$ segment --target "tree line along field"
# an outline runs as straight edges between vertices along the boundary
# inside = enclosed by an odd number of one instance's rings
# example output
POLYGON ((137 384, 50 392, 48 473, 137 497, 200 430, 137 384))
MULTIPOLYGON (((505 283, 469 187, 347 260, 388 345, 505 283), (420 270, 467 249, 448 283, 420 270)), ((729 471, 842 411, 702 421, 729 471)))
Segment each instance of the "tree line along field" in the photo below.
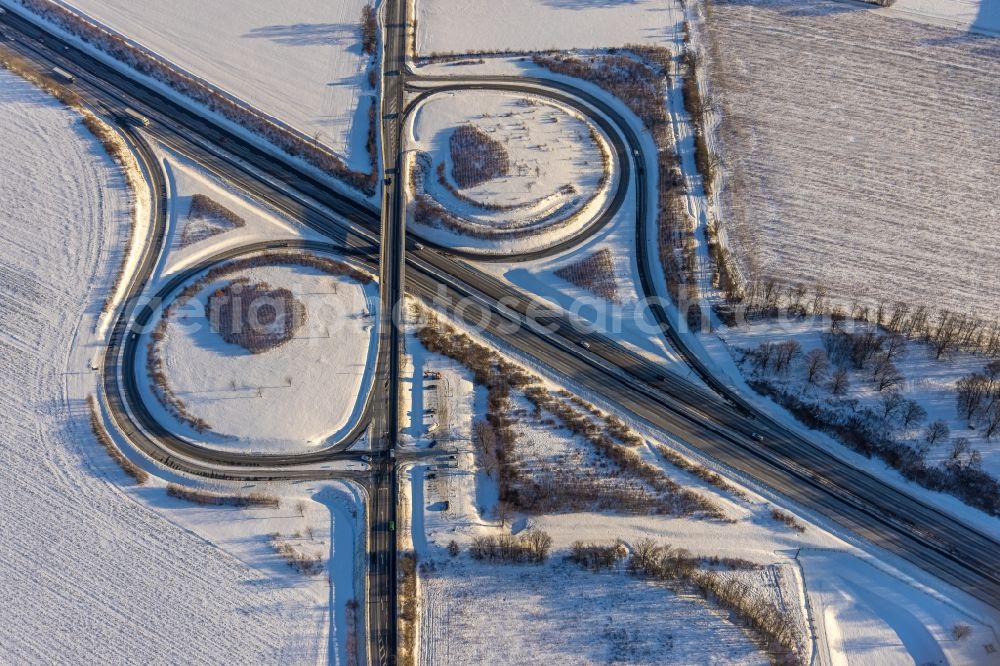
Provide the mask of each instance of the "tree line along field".
POLYGON ((791 283, 820 284, 841 302, 897 300, 994 319, 999 300, 1000 248, 994 237, 1000 200, 997 187, 1000 126, 996 121, 1000 100, 1000 56, 987 38, 880 16, 855 5, 822 1, 805 5, 789 0, 710 0, 702 30, 712 103, 720 118, 717 134, 724 175, 720 215, 733 249, 750 275, 791 283))

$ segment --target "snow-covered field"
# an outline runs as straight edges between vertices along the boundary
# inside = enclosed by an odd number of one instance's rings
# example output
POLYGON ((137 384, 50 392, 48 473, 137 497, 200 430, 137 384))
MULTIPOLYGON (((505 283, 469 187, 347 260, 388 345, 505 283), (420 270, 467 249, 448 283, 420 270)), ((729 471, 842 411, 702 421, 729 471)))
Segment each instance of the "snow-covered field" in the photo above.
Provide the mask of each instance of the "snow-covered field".
MULTIPOLYGON (((377 285, 362 285, 346 277, 334 277, 310 268, 271 266, 243 271, 204 285, 200 292, 170 320, 160 350, 171 390, 185 403, 190 414, 207 422, 211 431, 196 436, 210 445, 246 451, 279 451, 305 450, 337 441, 355 424, 364 403, 374 359, 374 314, 378 303, 377 285), (305 322, 287 343, 256 355, 225 341, 209 324, 204 305, 210 293, 239 278, 289 290, 305 308, 305 322)), ((139 365, 136 371, 145 379, 145 366, 139 365)), ((147 402, 157 400, 147 392, 147 402)))
POLYGON ((992 0, 896 0, 891 7, 875 10, 880 13, 935 25, 989 35, 1000 35, 1000 4, 992 0))
POLYGON ((175 0, 171 2, 135 2, 131 0, 66 0, 66 3, 192 73, 320 141, 345 158, 353 169, 366 172, 371 169, 365 145, 368 125, 368 110, 375 97, 367 82, 367 68, 370 58, 361 52, 360 18, 367 0, 324 2, 320 0, 296 0, 269 2, 175 0))
POLYGON ((487 0, 416 0, 417 16, 417 50, 420 55, 497 50, 531 50, 618 47, 631 43, 662 43, 676 23, 669 14, 678 10, 672 1, 656 0, 613 0, 602 2, 591 0, 506 0, 502 2, 487 0))
POLYGON ((110 461, 91 436, 85 397, 96 389, 96 374, 88 370, 88 360, 101 345, 89 336, 122 253, 117 245, 129 222, 128 196, 121 175, 97 142, 85 132, 77 116, 13 76, 0 71, 0 135, 4 136, 0 166, 0 240, 0 289, 2 293, 0 345, 0 537, 0 579, 6 597, 0 607, 0 643, 7 663, 165 663, 282 662, 314 663, 325 658, 328 624, 313 592, 305 591, 211 545, 212 529, 201 532, 176 514, 165 517, 150 507, 162 502, 162 490, 122 491, 129 480, 110 461))
POLYGON ((422 644, 421 664, 516 664, 537 663, 560 664, 768 664, 768 660, 738 628, 723 621, 708 608, 693 599, 681 597, 661 587, 629 577, 623 572, 593 574, 572 563, 498 566, 478 563, 466 557, 452 560, 445 556, 422 578, 422 644))
POLYGON ((467 91, 438 94, 421 103, 411 120, 409 144, 422 154, 417 159, 423 170, 420 190, 453 214, 463 219, 474 232, 469 236, 449 228, 414 223, 416 232, 444 246, 503 253, 538 249, 554 243, 582 229, 599 214, 617 180, 612 174, 615 166, 605 137, 574 110, 539 97, 487 91, 467 91), (456 129, 469 124, 503 146, 509 164, 507 174, 461 189, 452 177, 454 163, 448 144, 456 129), (440 182, 438 169, 443 164, 445 183, 440 182))
POLYGON ((726 180, 722 203, 722 222, 744 263, 785 283, 825 284, 842 301, 902 300, 994 318, 999 301, 1000 247, 994 239, 1000 206, 997 172, 1000 59, 992 39, 882 15, 855 4, 822 0, 804 5, 794 0, 714 0, 707 13, 710 88, 721 113, 722 162, 726 180))

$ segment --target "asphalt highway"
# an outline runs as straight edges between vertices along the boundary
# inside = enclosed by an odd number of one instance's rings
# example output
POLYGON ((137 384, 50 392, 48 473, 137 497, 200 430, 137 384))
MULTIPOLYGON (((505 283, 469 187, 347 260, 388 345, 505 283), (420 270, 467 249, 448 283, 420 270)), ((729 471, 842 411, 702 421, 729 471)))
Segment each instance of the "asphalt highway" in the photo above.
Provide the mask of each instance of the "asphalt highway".
MULTIPOLYGON (((430 248, 407 251, 405 288, 416 296, 432 300, 468 319, 479 319, 469 308, 455 308, 461 298, 474 302, 494 316, 488 332, 517 353, 536 359, 602 398, 675 435, 694 448, 891 551, 994 606, 1000 607, 1000 579, 996 568, 1000 544, 987 535, 844 462, 732 396, 728 387, 708 384, 722 394, 722 398, 662 369, 601 335, 578 330, 566 313, 544 314, 534 318, 539 325, 522 326, 511 332, 503 324, 524 319, 526 313, 544 310, 529 297, 460 260, 430 248), (750 436, 755 431, 766 437, 763 446, 750 436)), ((154 128, 190 145, 192 152, 208 152, 219 169, 262 199, 301 213, 306 223, 342 237, 354 233, 362 243, 385 234, 374 209, 324 185, 292 161, 262 149, 185 110, 73 50, 63 52, 57 39, 45 37, 52 45, 29 46, 29 54, 79 73, 82 87, 110 105, 130 104, 154 119, 154 128), (281 188, 256 177, 262 173, 287 186, 281 188), (223 145, 229 157, 209 149, 213 145, 223 145), (323 208, 338 211, 334 217, 323 208), (352 230, 344 232, 345 220, 352 230)), ((370 509, 372 525, 383 522, 395 508, 395 498, 375 495, 370 509)), ((499 83, 537 92, 539 83, 499 81, 459 80, 459 85, 491 85, 499 83)), ((369 633, 385 632, 384 647, 395 638, 387 620, 380 630, 370 608, 369 633)), ((642 150, 612 108, 609 117, 633 148, 642 150)), ((544 85, 598 107, 582 92, 546 81, 544 85)), ((394 539, 377 537, 373 528, 371 539, 375 551, 394 549, 394 539)), ((383 588, 387 581, 370 577, 368 585, 383 588)), ((375 487, 396 483, 384 477, 375 487)), ((371 658, 376 659, 380 649, 373 643, 371 658)), ((666 336, 672 328, 663 314, 666 336)), ((398 177, 393 178, 398 207, 398 177)))
POLYGON ((368 621, 369 661, 384 666, 395 664, 397 659, 397 555, 396 520, 398 482, 395 456, 399 427, 399 402, 406 246, 403 180, 400 176, 403 151, 401 126, 408 28, 405 0, 390 0, 381 6, 384 31, 381 74, 382 92, 380 100, 380 152, 383 177, 380 239, 382 339, 380 346, 379 380, 376 384, 372 425, 372 447, 374 453, 381 454, 375 463, 369 511, 368 621))

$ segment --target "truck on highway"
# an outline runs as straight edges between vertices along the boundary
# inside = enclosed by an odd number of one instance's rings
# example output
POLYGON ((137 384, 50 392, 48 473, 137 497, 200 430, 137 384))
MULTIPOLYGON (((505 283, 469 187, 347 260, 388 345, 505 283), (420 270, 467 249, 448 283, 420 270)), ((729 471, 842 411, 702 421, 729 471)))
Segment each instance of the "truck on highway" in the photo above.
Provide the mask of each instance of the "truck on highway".
POLYGON ((60 82, 66 84, 73 84, 75 81, 75 77, 70 73, 59 67, 53 67, 50 71, 50 76, 60 82))
POLYGON ((131 108, 126 108, 119 118, 121 122, 135 126, 144 127, 149 125, 149 119, 131 108))

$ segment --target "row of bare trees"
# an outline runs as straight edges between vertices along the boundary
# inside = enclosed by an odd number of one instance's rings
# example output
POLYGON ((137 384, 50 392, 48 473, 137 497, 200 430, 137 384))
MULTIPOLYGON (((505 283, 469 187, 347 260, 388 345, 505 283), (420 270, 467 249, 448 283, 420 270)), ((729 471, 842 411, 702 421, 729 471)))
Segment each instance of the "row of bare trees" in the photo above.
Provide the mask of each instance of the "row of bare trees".
POLYGON ((401 666, 412 666, 415 662, 417 647, 416 643, 418 616, 418 571, 416 554, 411 550, 401 554, 398 560, 398 584, 397 591, 399 612, 398 617, 398 631, 399 635, 397 661, 401 666))
MULTIPOLYGON (((923 445, 915 446, 896 440, 891 427, 887 425, 886 404, 884 400, 878 411, 856 404, 846 413, 842 405, 815 402, 804 398, 799 392, 786 390, 765 379, 753 378, 747 382, 755 390, 782 405, 807 426, 830 433, 852 449, 868 457, 876 456, 901 473, 906 478, 932 490, 950 493, 969 505, 992 515, 1000 515, 1000 481, 981 469, 979 455, 969 445, 968 439, 959 438, 953 441, 951 452, 945 465, 933 465, 927 462, 927 454, 931 446, 947 441, 950 433, 946 423, 935 421, 926 428, 923 445)), ((908 407, 904 405, 894 418, 904 418, 908 407)))
POLYGON ((506 563, 542 563, 547 559, 553 542, 551 536, 546 532, 536 529, 531 529, 517 535, 505 534, 481 536, 474 538, 470 547, 470 555, 475 559, 506 563))
POLYGON ((672 465, 689 473, 726 493, 744 500, 749 499, 746 493, 741 489, 734 486, 717 473, 702 465, 693 462, 663 444, 654 444, 654 449, 666 460, 672 465))
POLYGON ((605 415, 588 403, 564 391, 554 393, 541 385, 539 380, 453 328, 431 319, 418 329, 417 336, 428 351, 445 355, 458 361, 473 372, 475 382, 487 388, 487 417, 473 426, 473 438, 482 466, 498 483, 501 515, 513 510, 534 513, 567 510, 610 510, 629 513, 658 513, 672 515, 695 515, 728 522, 724 512, 707 498, 678 484, 634 450, 645 441, 617 417, 605 415), (597 466, 580 461, 571 467, 547 465, 539 460, 529 467, 518 457, 511 397, 514 390, 520 391, 535 407, 536 418, 547 412, 560 425, 589 444, 599 460, 597 466))
POLYGON ((197 489, 190 488, 176 484, 168 484, 166 491, 169 496, 186 501, 202 505, 221 506, 228 506, 242 508, 253 507, 276 508, 280 507, 280 499, 274 496, 261 493, 239 494, 235 495, 218 493, 197 489))
POLYGON ((101 419, 96 397, 92 394, 87 397, 90 410, 90 424, 95 437, 108 454, 121 468, 127 474, 139 484, 143 484, 149 479, 149 474, 130 460, 123 454, 107 431, 101 419))
POLYGON ((694 590, 710 603, 730 612, 769 653, 774 664, 803 664, 804 647, 796 624, 787 611, 773 604, 762 595, 754 594, 752 587, 735 579, 721 577, 716 572, 699 569, 699 560, 683 549, 657 543, 650 539, 643 539, 635 543, 627 564, 627 570, 634 575, 661 581, 678 591, 694 590))
POLYGON ((751 280, 742 285, 735 285, 726 295, 732 307, 730 314, 734 322, 776 317, 782 314, 795 318, 829 316, 833 333, 860 326, 865 329, 876 327, 871 335, 895 334, 903 338, 893 343, 897 347, 907 340, 921 341, 929 345, 935 357, 940 358, 959 351, 978 352, 991 356, 1000 356, 1000 320, 989 321, 975 316, 946 309, 936 311, 925 305, 915 306, 902 301, 891 303, 882 300, 873 305, 856 303, 847 308, 834 304, 827 289, 818 285, 811 289, 802 284, 784 285, 771 276, 751 280))
POLYGON ((688 45, 683 54, 684 73, 683 94, 684 107, 690 117, 693 127, 696 168, 701 176, 705 193, 710 197, 713 190, 717 163, 710 151, 705 123, 705 116, 707 109, 707 103, 704 99, 698 81, 698 58, 696 52, 688 45))
POLYGON ((377 36, 378 32, 377 28, 376 11, 372 4, 368 4, 362 8, 361 19, 362 51, 365 55, 374 56, 377 48, 377 36))

